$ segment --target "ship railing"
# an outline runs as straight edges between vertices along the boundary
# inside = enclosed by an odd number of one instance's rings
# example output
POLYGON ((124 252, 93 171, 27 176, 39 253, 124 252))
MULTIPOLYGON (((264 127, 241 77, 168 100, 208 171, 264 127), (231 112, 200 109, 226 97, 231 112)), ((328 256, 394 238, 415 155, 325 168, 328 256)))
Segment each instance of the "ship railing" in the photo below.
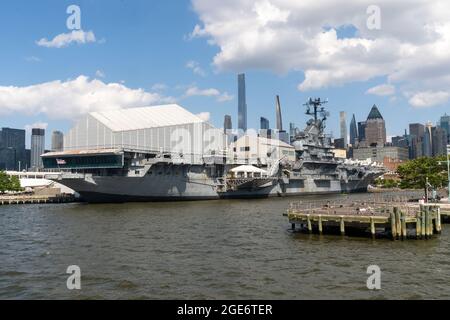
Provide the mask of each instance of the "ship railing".
MULTIPOLYGON (((112 144, 108 145, 102 145, 102 148, 96 147, 88 147, 88 148, 80 146, 81 147, 75 146, 68 149, 66 151, 75 150, 82 150, 86 149, 91 150, 89 149, 96 150, 120 150, 124 152, 137 153, 147 154, 166 155, 171 155, 175 157, 179 156, 181 153, 185 157, 197 156, 198 157, 209 156, 212 154, 208 153, 188 152, 184 153, 179 151, 169 151, 164 148, 147 148, 140 146, 125 144, 112 144)), ((221 150, 210 150, 216 153, 214 155, 225 155, 227 151, 221 150)))

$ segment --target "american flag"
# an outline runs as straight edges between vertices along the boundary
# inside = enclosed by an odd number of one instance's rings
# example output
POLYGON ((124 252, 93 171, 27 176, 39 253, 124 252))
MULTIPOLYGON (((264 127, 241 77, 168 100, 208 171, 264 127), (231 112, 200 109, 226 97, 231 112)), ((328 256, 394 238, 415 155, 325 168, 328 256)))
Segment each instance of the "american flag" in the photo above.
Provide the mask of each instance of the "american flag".
POLYGON ((66 161, 62 159, 56 159, 57 164, 60 165, 66 165, 66 161))

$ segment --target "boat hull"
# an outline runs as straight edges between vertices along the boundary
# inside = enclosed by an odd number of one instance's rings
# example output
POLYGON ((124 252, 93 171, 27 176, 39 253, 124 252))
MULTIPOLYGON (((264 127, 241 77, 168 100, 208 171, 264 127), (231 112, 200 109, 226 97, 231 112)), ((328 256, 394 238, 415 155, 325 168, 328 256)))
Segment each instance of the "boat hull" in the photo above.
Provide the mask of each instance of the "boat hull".
POLYGON ((66 179, 62 177, 58 182, 72 189, 78 193, 83 201, 94 203, 141 202, 188 201, 228 199, 254 199, 261 198, 329 194, 360 192, 365 192, 372 179, 368 177, 364 179, 345 183, 338 180, 332 180, 319 184, 314 179, 298 180, 291 180, 286 183, 282 181, 275 181, 269 185, 253 189, 234 190, 222 192, 215 180, 204 175, 199 175, 186 179, 180 177, 166 176, 158 177, 147 176, 139 178, 135 177, 94 177, 89 179, 75 178, 66 179))

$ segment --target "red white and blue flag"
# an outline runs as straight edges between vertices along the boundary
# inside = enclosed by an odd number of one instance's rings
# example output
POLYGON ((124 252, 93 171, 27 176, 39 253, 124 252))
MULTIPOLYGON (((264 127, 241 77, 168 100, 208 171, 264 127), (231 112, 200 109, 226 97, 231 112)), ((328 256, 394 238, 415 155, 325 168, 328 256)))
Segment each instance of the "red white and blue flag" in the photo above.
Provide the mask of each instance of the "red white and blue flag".
POLYGON ((62 159, 56 159, 57 164, 60 165, 66 165, 66 161, 62 159))

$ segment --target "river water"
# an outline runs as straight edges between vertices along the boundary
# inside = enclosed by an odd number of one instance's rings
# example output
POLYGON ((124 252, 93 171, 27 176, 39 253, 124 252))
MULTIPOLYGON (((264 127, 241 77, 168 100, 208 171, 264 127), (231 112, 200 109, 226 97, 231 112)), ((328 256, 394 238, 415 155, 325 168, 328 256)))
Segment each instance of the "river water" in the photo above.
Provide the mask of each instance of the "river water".
MULTIPOLYGON (((290 232, 287 218, 282 215, 294 198, 276 198, 261 200, 235 200, 196 202, 97 205, 81 204, 0 206, 0 299, 7 299, 424 299, 450 299, 450 228, 444 225, 442 236, 426 241, 392 241, 385 239, 356 238, 312 235, 290 232), (366 288, 367 268, 370 264, 381 267, 381 291, 371 291, 366 288), (81 290, 68 290, 66 284, 69 275, 65 272, 71 264, 81 268, 81 290)), ((305 201, 317 199, 340 199, 341 195, 301 198, 305 201)), ((354 199, 369 198, 370 194, 350 195, 354 199)))

